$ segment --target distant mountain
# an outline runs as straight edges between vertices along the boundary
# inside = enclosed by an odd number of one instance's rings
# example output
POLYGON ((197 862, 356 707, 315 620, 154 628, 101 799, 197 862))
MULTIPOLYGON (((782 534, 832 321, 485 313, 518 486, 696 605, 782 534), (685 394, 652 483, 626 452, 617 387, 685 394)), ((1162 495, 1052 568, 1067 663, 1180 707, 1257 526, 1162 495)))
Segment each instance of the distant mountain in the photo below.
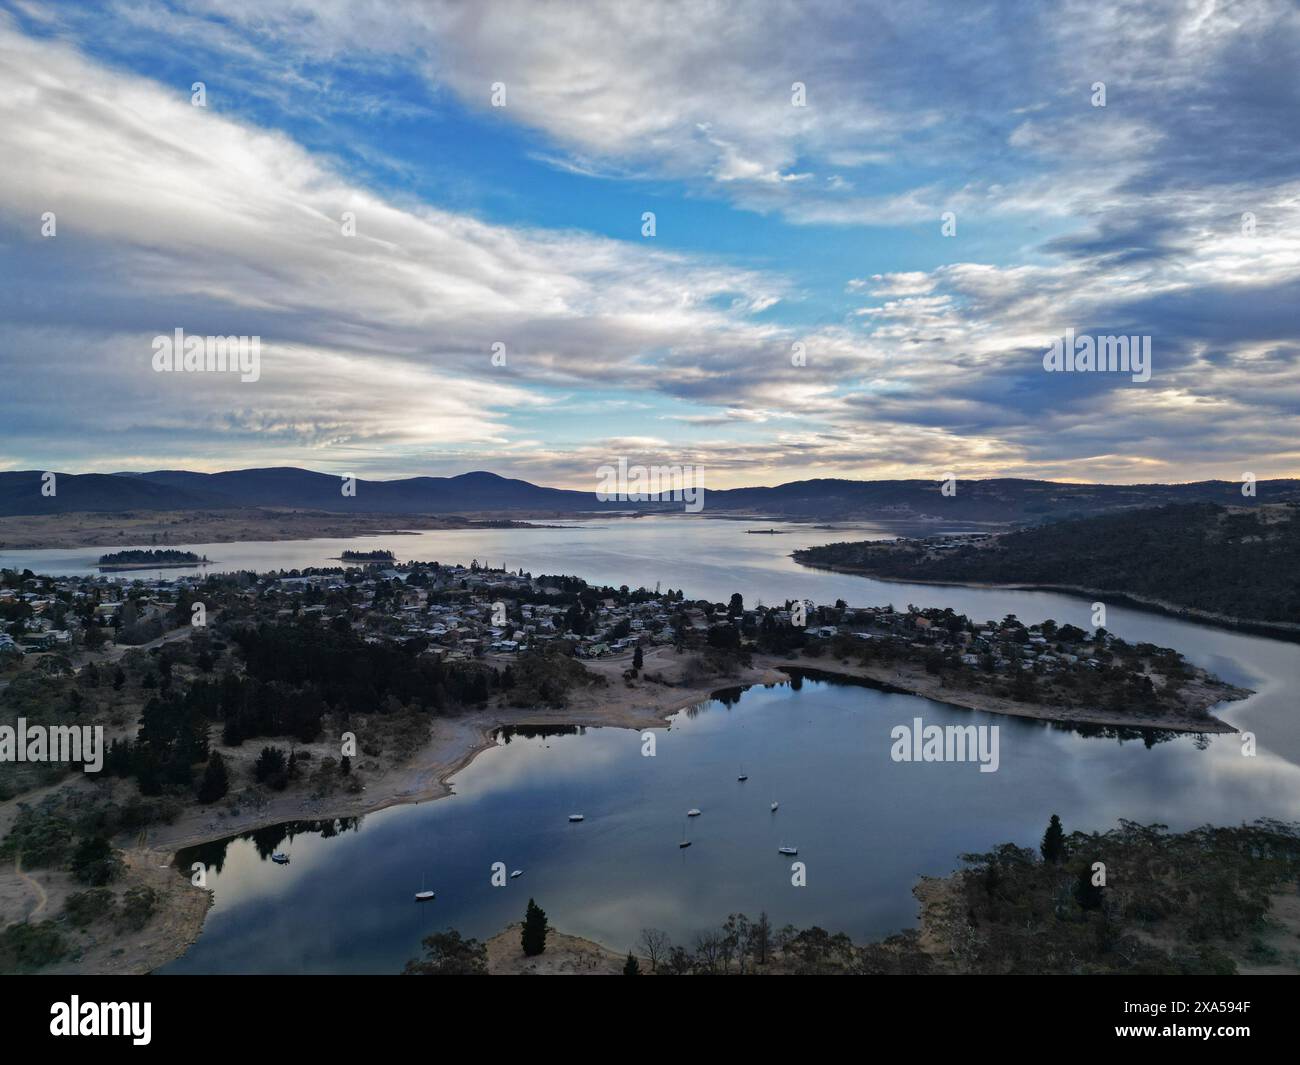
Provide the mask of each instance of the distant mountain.
POLYGON ((75 512, 79 511, 116 512, 139 510, 173 510, 192 509, 208 505, 208 500, 186 490, 155 483, 141 477, 104 474, 57 474, 53 484, 54 496, 42 495, 43 475, 40 471, 0 472, 0 516, 75 512))
MULTIPOLYGON (((345 513, 434 514, 525 512, 541 515, 626 510, 681 512, 683 504, 657 501, 635 503, 597 500, 594 493, 551 488, 482 471, 451 477, 420 477, 383 481, 358 479, 355 498, 342 496, 339 476, 290 467, 278 467, 207 474, 181 470, 110 474, 57 474, 55 496, 42 496, 40 471, 0 472, 0 516, 90 511, 103 512, 211 509, 235 507, 277 507, 345 513)), ((814 521, 881 520, 891 519, 1034 524, 1124 509, 1199 502, 1230 504, 1243 501, 1238 483, 1214 481, 1177 485, 1083 485, 1019 479, 958 481, 955 495, 943 496, 938 481, 817 479, 772 486, 706 491, 704 513, 814 521)), ((1300 480, 1259 481, 1259 502, 1300 501, 1300 480)))
POLYGON ((276 507, 337 512, 412 514, 512 511, 575 513, 584 511, 627 510, 635 504, 599 501, 590 493, 544 487, 486 472, 474 472, 452 477, 421 477, 387 481, 357 480, 355 496, 342 495, 342 477, 290 467, 241 470, 210 474, 176 470, 111 474, 56 474, 54 496, 42 495, 42 473, 35 471, 0 473, 0 516, 88 511, 181 510, 239 507, 276 507))

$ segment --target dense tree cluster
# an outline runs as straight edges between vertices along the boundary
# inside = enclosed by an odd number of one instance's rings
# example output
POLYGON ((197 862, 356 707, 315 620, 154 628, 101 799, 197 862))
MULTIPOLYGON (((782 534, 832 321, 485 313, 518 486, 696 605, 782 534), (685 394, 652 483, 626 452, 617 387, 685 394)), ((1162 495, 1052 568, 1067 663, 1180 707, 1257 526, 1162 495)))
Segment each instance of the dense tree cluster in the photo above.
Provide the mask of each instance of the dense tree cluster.
POLYGON ((1294 622, 1300 613, 1300 510, 1293 504, 1246 509, 1200 503, 1114 513, 1046 525, 1000 536, 990 545, 965 545, 936 552, 924 540, 899 543, 844 542, 797 551, 795 557, 806 564, 849 568, 884 577, 966 583, 1040 584, 1130 594, 1236 618, 1275 622, 1294 622))
POLYGON ((1173 835, 1163 826, 1121 821, 1118 828, 1102 834, 1065 833, 1054 815, 1042 842, 1042 860, 1031 851, 1008 843, 988 853, 962 856, 969 867, 957 875, 955 893, 939 923, 960 971, 986 973, 1126 973, 1141 974, 1232 973, 1236 968, 1228 950, 1252 949, 1247 937, 1260 931, 1273 894, 1294 891, 1300 869, 1300 826, 1268 821, 1232 828, 1205 827, 1173 835))

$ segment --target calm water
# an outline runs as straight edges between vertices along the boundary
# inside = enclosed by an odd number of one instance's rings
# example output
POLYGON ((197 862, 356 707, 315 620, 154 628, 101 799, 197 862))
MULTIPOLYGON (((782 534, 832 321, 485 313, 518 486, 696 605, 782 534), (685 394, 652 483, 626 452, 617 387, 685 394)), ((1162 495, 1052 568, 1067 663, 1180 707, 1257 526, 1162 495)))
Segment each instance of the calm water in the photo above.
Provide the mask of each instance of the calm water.
POLYGON ((542 738, 516 737, 483 754, 455 779, 455 796, 369 816, 355 829, 324 839, 310 826, 282 826, 261 836, 183 853, 180 862, 223 863, 209 880, 218 900, 196 945, 162 972, 395 972, 416 952, 422 936, 449 926, 485 939, 521 917, 529 896, 537 898, 556 926, 621 950, 632 946, 642 926, 660 927, 681 943, 735 911, 767 911, 776 925, 814 923, 861 938, 878 937, 915 923, 916 905, 910 893, 918 875, 949 873, 958 854, 1009 840, 1035 844, 1051 812, 1059 812, 1068 828, 1110 828, 1120 816, 1161 821, 1176 829, 1257 816, 1300 817, 1300 769, 1270 755, 1245 760, 1231 738, 1213 739, 1205 750, 1190 736, 1153 744, 1089 738, 1030 722, 973 714, 917 698, 807 680, 801 685, 749 690, 731 707, 719 701, 677 715, 646 758, 637 733, 613 728, 542 738), (889 757, 891 727, 918 716, 929 724, 999 724, 1001 765, 997 773, 979 773, 977 764, 896 764, 889 757), (807 887, 792 887, 790 860, 776 853, 779 845, 794 844, 807 868, 807 887), (525 874, 505 887, 490 886, 491 865, 498 861, 525 874), (417 905, 411 897, 426 881, 437 901, 417 905), (292 854, 289 867, 265 860, 277 848, 292 854), (704 812, 687 824, 684 813, 694 805, 704 812), (567 814, 581 811, 586 822, 570 825, 567 814), (693 846, 678 849, 685 828, 693 846), (742 764, 750 780, 735 780, 742 764))
MULTIPOLYGON (((682 941, 735 911, 768 911, 775 923, 818 924, 864 939, 913 924, 916 907, 910 893, 918 875, 948 873, 959 854, 1007 841, 1035 845, 1049 813, 1061 813, 1068 829, 1105 830, 1121 817, 1184 828, 1203 822, 1234 823, 1262 816, 1300 818, 1300 647, 1110 605, 1107 626, 1125 638, 1171 646, 1225 678, 1258 691, 1221 715, 1258 736, 1259 756, 1243 758, 1238 739, 1181 737, 1155 744, 1094 737, 950 708, 917 698, 813 681, 745 692, 732 706, 713 701, 659 731, 657 757, 643 758, 637 733, 612 729, 502 743, 457 775, 452 798, 378 813, 325 838, 315 826, 288 826, 207 849, 202 859, 223 864, 208 878, 217 898, 198 943, 165 972, 396 971, 430 931, 451 926, 482 938, 519 919, 531 894, 561 928, 625 950, 643 926, 661 927, 682 941), (984 775, 975 765, 892 763, 888 730, 919 715, 928 724, 998 724, 1002 768, 984 775), (797 845, 808 870, 808 887, 791 887, 789 861, 775 852, 781 842, 797 845), (526 872, 503 889, 489 886, 494 860, 526 872), (691 848, 678 850, 686 808, 705 811, 689 825, 691 848), (439 898, 422 906, 410 900, 424 876, 439 898), (275 848, 292 853, 287 868, 265 860, 275 848), (587 820, 570 826, 566 815, 579 809, 587 820), (742 762, 751 780, 735 782, 742 762)), ((882 525, 844 533, 775 524, 788 535, 747 535, 758 524, 649 517, 547 530, 495 530, 253 544, 186 545, 219 561, 216 569, 324 566, 344 548, 391 548, 401 558, 491 562, 538 573, 573 573, 592 582, 681 588, 690 596, 722 599, 739 590, 749 604, 803 596, 818 602, 948 606, 981 620, 1014 613, 1028 623, 1048 618, 1090 627, 1089 602, 1055 594, 895 584, 808 570, 787 558, 797 546, 912 532, 882 525)), ((0 566, 25 565, 42 572, 91 572, 97 551, 0 552, 0 566)))

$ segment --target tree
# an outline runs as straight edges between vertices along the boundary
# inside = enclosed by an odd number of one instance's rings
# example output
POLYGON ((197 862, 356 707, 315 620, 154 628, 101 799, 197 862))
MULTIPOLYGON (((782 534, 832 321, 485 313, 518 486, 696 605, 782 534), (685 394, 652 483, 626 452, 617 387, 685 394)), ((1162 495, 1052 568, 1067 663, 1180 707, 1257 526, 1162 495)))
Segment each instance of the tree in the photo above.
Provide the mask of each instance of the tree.
POLYGON ((768 916, 764 910, 760 915, 756 923, 751 928, 751 948, 756 964, 763 965, 767 963, 770 955, 772 934, 768 916))
POLYGON ((640 969, 636 957, 629 951, 626 962, 621 973, 626 976, 633 976, 640 975, 640 969))
POLYGON ((218 751, 212 751, 198 793, 198 799, 200 803, 207 804, 218 801, 228 793, 228 776, 223 757, 218 751))
POLYGON ((646 928, 641 931, 638 944, 650 962, 653 972, 657 972, 660 961, 666 959, 671 946, 668 935, 664 932, 657 929, 646 928))
POLYGON ((1045 861, 1058 865, 1065 852, 1064 834, 1059 815, 1052 814, 1040 846, 1040 851, 1045 861))
POLYGON ((1092 862, 1087 862, 1081 867, 1076 881, 1074 893, 1076 900, 1084 911, 1100 909, 1104 900, 1104 888, 1094 883, 1093 877, 1092 862))
POLYGON ((634 671, 640 671, 643 667, 644 657, 642 647, 638 644, 634 652, 632 667, 634 671))
POLYGON ((737 617, 743 615, 744 610, 742 593, 736 592, 731 595, 728 608, 728 613, 729 617, 737 617))
POLYGON ((108 883, 121 873, 122 863, 117 857, 108 839, 101 836, 83 838, 74 851, 71 860, 71 870, 78 881, 94 886, 101 886, 108 883))
POLYGON ((455 929, 425 937, 422 943, 425 950, 425 958, 408 960, 404 970, 405 975, 487 975, 487 958, 486 945, 473 938, 465 938, 455 929))
POLYGON ((521 943, 524 954, 530 957, 539 955, 544 952, 549 929, 545 912, 530 898, 522 928, 521 943))
POLYGON ((264 747, 255 764, 254 769, 255 779, 260 783, 267 783, 277 790, 284 790, 288 781, 285 756, 283 751, 274 747, 264 747))

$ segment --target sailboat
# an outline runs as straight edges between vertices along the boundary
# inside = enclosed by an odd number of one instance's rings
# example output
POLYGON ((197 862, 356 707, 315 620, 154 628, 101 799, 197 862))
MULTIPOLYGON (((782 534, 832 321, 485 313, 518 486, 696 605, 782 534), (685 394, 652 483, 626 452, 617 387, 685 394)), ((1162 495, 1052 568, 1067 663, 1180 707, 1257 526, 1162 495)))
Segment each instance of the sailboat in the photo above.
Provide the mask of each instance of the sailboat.
POLYGON ((415 901, 422 902, 432 901, 436 896, 434 891, 425 889, 424 879, 422 876, 422 887, 420 891, 415 894, 415 901))
POLYGON ((700 816, 702 811, 697 808, 693 808, 687 811, 687 817, 695 817, 700 816))
POLYGON ((513 879, 521 877, 523 874, 523 870, 519 869, 510 872, 510 878, 513 879))
POLYGON ((770 805, 770 810, 775 813, 778 809, 779 805, 778 801, 773 800, 770 805))
POLYGON ((570 814, 568 817, 569 822, 582 822, 584 819, 584 815, 580 813, 576 813, 574 814, 570 814))
POLYGON ((748 776, 742 764, 740 768, 740 772, 737 778, 738 782, 743 782, 748 780, 748 776))
POLYGON ((679 849, 683 849, 691 846, 691 842, 686 837, 686 825, 684 821, 683 828, 683 837, 679 844, 679 849))
POLYGON ((274 863, 284 865, 289 864, 290 860, 289 856, 283 852, 276 852, 272 854, 271 859, 274 863))
POLYGON ((778 849, 779 853, 788 856, 794 856, 798 854, 798 847, 789 846, 782 844, 778 849))

